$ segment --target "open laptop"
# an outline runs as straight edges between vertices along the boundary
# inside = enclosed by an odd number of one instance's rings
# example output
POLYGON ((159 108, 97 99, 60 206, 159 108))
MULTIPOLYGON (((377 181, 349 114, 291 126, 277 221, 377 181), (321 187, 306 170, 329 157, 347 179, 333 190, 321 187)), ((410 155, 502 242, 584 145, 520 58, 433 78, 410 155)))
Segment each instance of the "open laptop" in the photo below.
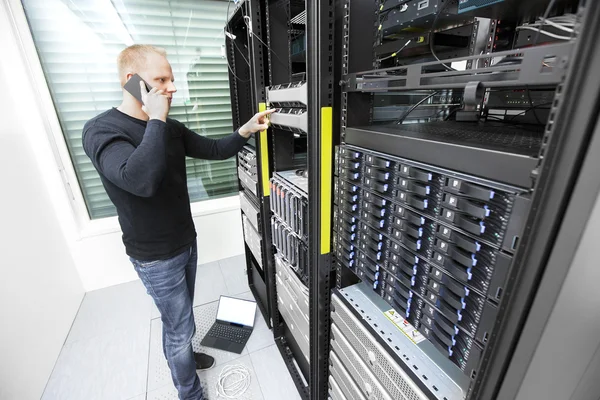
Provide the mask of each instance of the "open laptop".
POLYGON ((219 302, 216 321, 202 340, 201 345, 235 353, 240 354, 245 346, 253 330, 256 311, 256 302, 225 296, 221 296, 219 302))

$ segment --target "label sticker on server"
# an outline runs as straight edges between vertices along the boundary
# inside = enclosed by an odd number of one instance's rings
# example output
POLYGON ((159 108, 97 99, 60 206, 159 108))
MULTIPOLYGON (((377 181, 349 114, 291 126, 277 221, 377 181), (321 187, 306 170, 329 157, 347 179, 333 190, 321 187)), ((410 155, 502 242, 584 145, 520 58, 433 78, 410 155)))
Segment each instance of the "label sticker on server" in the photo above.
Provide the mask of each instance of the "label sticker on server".
POLYGON ((407 336, 413 343, 418 344, 426 339, 422 334, 407 321, 406 321, 402 315, 393 309, 391 309, 383 313, 393 324, 397 326, 399 330, 407 336))

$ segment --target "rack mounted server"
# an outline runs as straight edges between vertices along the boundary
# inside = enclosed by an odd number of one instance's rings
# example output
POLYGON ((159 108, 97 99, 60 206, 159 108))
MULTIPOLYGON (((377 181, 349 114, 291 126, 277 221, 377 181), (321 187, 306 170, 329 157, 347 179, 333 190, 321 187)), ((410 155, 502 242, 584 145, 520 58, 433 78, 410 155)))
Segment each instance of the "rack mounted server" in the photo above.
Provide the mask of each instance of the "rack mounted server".
POLYGON ((255 258, 259 266, 263 268, 262 244, 261 231, 261 215, 258 196, 259 192, 259 188, 256 153, 253 147, 246 145, 238 154, 238 175, 241 185, 244 189, 239 193, 242 212, 243 228, 245 241, 255 258))
POLYGON ((307 252, 308 224, 308 200, 307 196, 308 186, 307 179, 297 174, 296 170, 276 172, 271 180, 270 188, 271 192, 271 208, 273 212, 272 222, 273 244, 278 251, 278 255, 285 260, 294 271, 305 286, 309 278, 307 252))
POLYGON ((308 102, 307 95, 307 84, 303 81, 277 85, 265 88, 268 105, 278 110, 270 115, 270 124, 275 127, 294 132, 298 134, 306 134, 308 131, 308 119, 307 106, 308 102))
POLYGON ((524 190, 474 179, 461 174, 349 146, 340 146, 338 153, 339 174, 334 212, 335 224, 334 242, 337 247, 337 256, 392 307, 396 313, 420 331, 461 369, 470 374, 476 370, 483 346, 493 326, 515 248, 529 202, 528 196, 524 190))
POLYGON ((296 340, 307 363, 309 362, 309 303, 309 291, 304 282, 300 280, 291 264, 286 261, 282 256, 276 255, 275 257, 277 274, 277 282, 278 308, 284 319, 287 321, 292 334, 296 340))

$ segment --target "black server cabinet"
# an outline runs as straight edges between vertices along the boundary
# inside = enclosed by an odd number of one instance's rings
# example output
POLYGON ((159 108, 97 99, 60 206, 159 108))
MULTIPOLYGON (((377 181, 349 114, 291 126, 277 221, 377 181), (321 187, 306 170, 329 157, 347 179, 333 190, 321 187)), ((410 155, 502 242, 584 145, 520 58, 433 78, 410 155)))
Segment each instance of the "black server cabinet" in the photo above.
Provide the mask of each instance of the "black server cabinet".
POLYGON ((234 121, 237 128, 262 106, 277 109, 270 117, 270 129, 256 137, 238 158, 241 198, 250 284, 265 316, 272 327, 276 343, 302 398, 325 398, 328 389, 327 384, 330 272, 331 170, 333 162, 333 145, 337 143, 332 127, 338 118, 333 115, 333 2, 286 0, 272 0, 263 2, 248 0, 240 2, 227 24, 227 54, 230 66, 230 80, 234 121))
POLYGON ((265 96, 268 106, 277 110, 270 118, 269 157, 272 163, 271 186, 271 219, 272 239, 276 269, 275 283, 271 289, 274 294, 273 329, 276 342, 302 398, 326 398, 328 389, 329 301, 331 268, 330 264, 331 242, 330 223, 333 153, 337 132, 333 128, 339 118, 334 115, 334 76, 339 75, 335 70, 333 61, 334 3, 327 1, 270 0, 265 3, 266 42, 262 43, 268 62, 269 83, 265 89, 265 96))
MULTIPOLYGON (((268 327, 272 327, 272 318, 273 308, 271 288, 273 284, 275 266, 271 248, 271 233, 268 182, 270 167, 268 160, 267 150, 268 132, 260 132, 255 135, 238 155, 238 170, 242 221, 245 243, 246 267, 249 285, 268 327)), ((264 87, 268 79, 266 64, 266 56, 259 40, 266 40, 265 21, 265 11, 260 1, 254 0, 246 0, 235 5, 225 26, 226 55, 228 63, 234 129, 238 129, 263 107, 265 100, 264 87)))
POLYGON ((598 49, 594 41, 599 10, 583 1, 538 2, 537 8, 510 2, 515 12, 508 16, 496 2, 409 1, 361 2, 351 0, 340 3, 341 117, 341 144, 336 151, 333 217, 333 262, 336 269, 336 287, 332 293, 329 392, 332 398, 489 399, 514 397, 535 347, 532 343, 536 329, 530 325, 529 337, 519 337, 522 327, 527 326, 534 297, 557 297, 557 290, 550 296, 539 283, 543 278, 556 284, 561 277, 544 275, 546 263, 578 175, 596 121, 598 93, 597 78, 591 76, 598 49), (528 351, 515 353, 516 346, 528 351))

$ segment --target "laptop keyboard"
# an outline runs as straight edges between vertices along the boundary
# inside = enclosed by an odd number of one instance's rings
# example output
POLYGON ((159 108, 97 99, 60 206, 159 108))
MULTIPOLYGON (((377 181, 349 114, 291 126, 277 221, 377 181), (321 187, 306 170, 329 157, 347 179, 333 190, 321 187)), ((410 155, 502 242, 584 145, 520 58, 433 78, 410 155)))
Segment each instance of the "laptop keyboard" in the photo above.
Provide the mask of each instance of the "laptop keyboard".
POLYGON ((212 326, 207 335, 228 340, 232 342, 243 344, 247 341, 251 334, 251 330, 230 326, 220 324, 216 324, 212 326))

